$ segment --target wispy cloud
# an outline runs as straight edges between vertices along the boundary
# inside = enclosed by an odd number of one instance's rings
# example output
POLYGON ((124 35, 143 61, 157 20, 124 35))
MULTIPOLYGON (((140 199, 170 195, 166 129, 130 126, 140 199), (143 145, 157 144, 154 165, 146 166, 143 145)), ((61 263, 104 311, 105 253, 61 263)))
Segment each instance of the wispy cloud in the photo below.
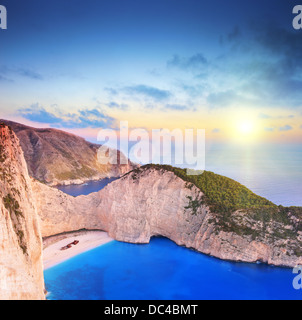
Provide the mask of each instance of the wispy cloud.
POLYGON ((5 77, 12 78, 18 76, 29 78, 35 80, 42 80, 44 79, 42 75, 30 69, 25 68, 21 67, 13 67, 3 66, 3 64, 0 68, 0 80, 2 77, 7 78, 5 77))
POLYGON ((120 103, 122 104, 113 101, 111 102, 110 102, 106 104, 109 108, 123 110, 127 110, 129 109, 129 105, 128 104, 120 103))
POLYGON ((189 57, 182 57, 178 55, 174 55, 167 63, 168 67, 174 67, 179 68, 185 70, 197 71, 202 69, 208 64, 208 60, 205 58, 203 54, 199 53, 189 57))
POLYGON ((191 109, 189 107, 185 105, 173 104, 166 104, 164 108, 162 109, 168 111, 166 110, 182 111, 186 111, 191 109))
POLYGON ((189 97, 193 98, 200 97, 203 95, 206 90, 206 84, 202 85, 200 83, 196 84, 189 84, 181 82, 177 85, 177 86, 186 93, 189 97))
POLYGON ((232 30, 232 31, 227 34, 227 37, 228 41, 233 42, 231 41, 235 41, 240 38, 241 38, 242 34, 242 33, 241 29, 237 26, 235 26, 232 30))
POLYGON ((277 106, 286 106, 292 108, 301 106, 302 92, 301 88, 302 84, 301 74, 302 68, 302 42, 298 33, 280 27, 275 23, 261 22, 256 25, 252 25, 243 32, 242 29, 236 28, 230 33, 224 36, 223 44, 229 44, 232 50, 225 57, 229 64, 227 65, 233 78, 238 80, 237 83, 242 83, 242 89, 247 96, 253 96, 259 101, 258 105, 265 104, 272 107, 277 106))
POLYGON ((42 80, 44 79, 42 75, 38 73, 31 70, 22 68, 19 68, 15 70, 15 72, 24 77, 30 78, 36 80, 42 80))
POLYGON ((266 114, 260 113, 258 116, 259 119, 291 119, 295 118, 295 115, 282 116, 278 115, 274 116, 266 114))
POLYGON ((271 116, 266 114, 260 113, 258 116, 259 119, 270 119, 273 117, 271 116))
POLYGON ((62 121, 62 119, 47 111, 43 108, 41 107, 37 104, 34 104, 29 108, 18 109, 18 114, 31 121, 41 123, 46 123, 53 124, 58 123, 62 121))
POLYGON ((156 101, 162 101, 167 99, 171 97, 172 96, 171 92, 167 90, 163 90, 155 87, 144 85, 138 85, 134 86, 131 86, 123 88, 123 91, 131 95, 139 95, 145 97, 150 98, 156 101))
POLYGON ((293 130, 293 127, 289 125, 287 125, 280 127, 279 130, 282 131, 288 131, 293 130))
POLYGON ((266 127, 265 126, 264 131, 269 132, 274 132, 275 128, 271 127, 266 127))
MULTIPOLYGON (((220 55, 207 58, 201 53, 186 57, 176 54, 167 62, 168 68, 174 68, 186 73, 186 85, 181 89, 194 101, 206 101, 208 108, 229 107, 239 106, 245 107, 260 108, 264 107, 273 109, 277 107, 292 109, 302 107, 302 93, 302 44, 299 33, 278 27, 279 25, 259 22, 258 26, 251 24, 246 28, 236 26, 224 35, 221 42, 223 47, 220 55)), ((293 114, 286 116, 279 116, 261 113, 258 118, 267 119, 294 118, 293 114)))
POLYGON ((14 81, 10 79, 0 73, 0 81, 7 82, 12 82, 14 81))
POLYGON ((104 88, 105 91, 109 93, 109 94, 113 96, 118 95, 118 90, 114 88, 108 87, 104 88))
POLYGON ((18 115, 23 117, 28 120, 35 122, 48 124, 52 127, 65 128, 88 128, 111 127, 114 125, 115 119, 107 115, 100 109, 81 109, 74 113, 66 113, 51 111, 46 110, 46 109, 38 104, 34 104, 29 108, 23 108, 18 110, 18 115))
POLYGON ((226 90, 228 91, 223 91, 219 92, 211 93, 207 96, 207 102, 210 108, 216 108, 227 107, 237 105, 246 105, 251 104, 251 101, 237 93, 236 91, 232 90, 226 90))

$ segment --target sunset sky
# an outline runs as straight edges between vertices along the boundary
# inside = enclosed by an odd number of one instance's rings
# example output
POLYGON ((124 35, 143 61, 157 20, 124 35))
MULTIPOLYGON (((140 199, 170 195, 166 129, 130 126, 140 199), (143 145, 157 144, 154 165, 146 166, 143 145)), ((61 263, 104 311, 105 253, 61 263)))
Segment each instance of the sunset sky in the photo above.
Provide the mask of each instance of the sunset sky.
POLYGON ((302 31, 295 31, 292 26, 292 9, 300 1, 284 0, 125 0, 88 0, 84 2, 76 0, 0 0, 1 4, 6 6, 8 13, 8 30, 0 30, 0 117, 39 127, 53 127, 77 133, 94 142, 99 128, 118 128, 120 120, 129 121, 129 126, 148 129, 169 128, 195 128, 206 129, 207 139, 215 141, 236 141, 242 139, 253 142, 302 142, 302 31))

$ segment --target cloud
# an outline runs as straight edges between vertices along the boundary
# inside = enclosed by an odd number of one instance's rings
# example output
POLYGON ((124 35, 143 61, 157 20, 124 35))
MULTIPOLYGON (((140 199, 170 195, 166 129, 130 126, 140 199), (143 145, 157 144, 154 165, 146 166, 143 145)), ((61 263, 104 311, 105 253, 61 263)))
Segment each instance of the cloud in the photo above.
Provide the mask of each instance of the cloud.
POLYGON ((218 92, 214 93, 210 93, 207 97, 207 101, 208 105, 212 108, 216 108, 227 107, 231 106, 235 104, 247 104, 248 102, 245 98, 239 95, 234 91, 233 90, 230 90, 226 91, 218 92))
POLYGON ((12 82, 14 81, 8 78, 3 75, 0 74, 0 83, 1 81, 6 82, 12 82))
POLYGON ((292 30, 290 31, 275 25, 267 24, 264 29, 260 25, 258 31, 256 40, 270 55, 279 56, 285 59, 281 61, 288 67, 286 73, 296 73, 298 68, 300 69, 302 66, 302 46, 300 34, 292 30))
POLYGON ((273 132, 275 129, 271 127, 267 127, 263 129, 268 132, 273 132))
POLYGON ((42 75, 30 69, 18 67, 13 67, 1 66, 0 69, 0 80, 3 76, 5 79, 7 75, 8 77, 17 76, 15 75, 20 76, 28 78, 35 80, 42 80, 44 79, 42 75))
POLYGON ((28 120, 35 122, 48 124, 52 127, 63 128, 91 128, 110 127, 114 124, 115 120, 107 115, 99 109, 85 109, 79 110, 75 113, 71 113, 51 112, 42 107, 38 104, 34 104, 29 108, 18 109, 18 114, 28 120))
POLYGON ((167 63, 168 67, 174 67, 179 68, 183 70, 191 70, 196 71, 194 70, 199 70, 207 66, 208 62, 201 52, 190 57, 182 57, 178 55, 174 55, 167 63))
POLYGON ((227 35, 227 40, 231 42, 234 41, 235 41, 241 38, 242 34, 241 29, 237 26, 235 26, 231 32, 227 35))
POLYGON ((127 104, 121 104, 111 101, 113 102, 110 102, 106 105, 109 107, 115 109, 123 110, 127 110, 129 109, 129 105, 127 104))
POLYGON ((195 85, 190 85, 183 83, 179 83, 178 85, 185 93, 191 97, 198 97, 202 96, 205 90, 206 86, 207 85, 199 85, 201 84, 195 85))
POLYGON ((43 80, 42 74, 41 76, 40 74, 28 69, 26 69, 20 68, 15 70, 16 72, 17 73, 22 76, 36 80, 43 80))
POLYGON ((109 93, 109 94, 114 96, 117 95, 118 95, 118 91, 116 89, 107 87, 103 89, 109 93))
POLYGON ((167 99, 172 96, 171 92, 166 90, 162 90, 151 86, 141 85, 136 85, 138 86, 133 86, 125 87, 123 90, 127 93, 133 95, 140 95, 144 97, 151 98, 156 101, 162 101, 167 99))
POLYGON ((270 119, 273 117, 271 116, 266 114, 260 113, 258 116, 258 118, 263 119, 270 119))
POLYGON ((18 109, 18 114, 31 121, 41 123, 46 123, 53 124, 63 121, 60 118, 42 108, 37 104, 33 104, 30 108, 18 109))
POLYGON ((185 105, 173 104, 166 104, 164 108, 162 109, 167 110, 182 111, 186 111, 191 109, 189 107, 185 105))
POLYGON ((248 84, 246 88, 251 90, 250 92, 272 105, 287 105, 291 107, 301 106, 302 92, 302 80, 301 76, 302 68, 302 43, 300 34, 290 29, 285 29, 269 21, 264 23, 259 23, 246 32, 251 34, 245 37, 235 37, 241 45, 241 50, 244 50, 249 58, 241 66, 241 75, 247 76, 248 84))
POLYGON ((281 107, 290 109, 297 108, 302 106, 302 80, 301 76, 302 70, 302 44, 300 34, 291 28, 285 29, 281 27, 275 21, 257 21, 257 23, 249 23, 246 28, 236 26, 221 37, 222 54, 217 57, 213 57, 209 64, 211 67, 209 74, 209 82, 211 86, 208 91, 210 96, 217 94, 218 83, 221 92, 233 91, 236 95, 234 95, 234 104, 230 101, 227 105, 232 105, 238 103, 240 95, 251 107, 271 107, 269 108, 281 107))
POLYGON ((91 116, 101 117, 104 115, 99 111, 101 110, 96 109, 88 110, 90 109, 86 110, 88 109, 84 110, 80 110, 79 113, 82 116, 87 117, 87 118, 91 116))
POLYGON ((290 119, 295 118, 295 115, 281 116, 273 116, 261 113, 258 116, 258 118, 263 119, 290 119))
MULTIPOLYGON (((223 48, 219 56, 212 56, 208 59, 201 53, 186 57, 176 54, 167 62, 167 66, 187 72, 182 82, 186 84, 181 88, 184 94, 188 94, 194 104, 206 101, 208 108, 231 107, 235 106, 257 108, 283 108, 292 109, 302 107, 302 43, 300 34, 290 29, 286 30, 280 27, 275 23, 269 21, 264 23, 248 24, 246 28, 242 26, 236 26, 223 36, 223 48)), ((288 119, 296 117, 292 114, 280 116, 268 113, 259 113, 259 119, 288 119)))
POLYGON ((285 126, 279 128, 280 131, 289 131, 293 129, 293 127, 289 125, 285 125, 285 126))

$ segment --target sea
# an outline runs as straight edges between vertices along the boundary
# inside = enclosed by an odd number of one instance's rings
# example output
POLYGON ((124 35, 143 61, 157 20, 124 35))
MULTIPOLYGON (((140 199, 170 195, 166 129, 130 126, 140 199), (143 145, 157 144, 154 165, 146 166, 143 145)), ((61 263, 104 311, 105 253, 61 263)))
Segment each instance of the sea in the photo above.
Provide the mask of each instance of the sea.
POLYGON ((82 195, 88 195, 92 193, 97 192, 104 188, 107 185, 113 181, 117 180, 117 178, 107 178, 97 181, 89 181, 83 184, 77 185, 70 185, 58 186, 57 188, 63 192, 74 197, 76 197, 82 195))
POLYGON ((47 298, 51 300, 201 300, 239 300, 283 300, 291 299, 298 300, 302 299, 302 290, 295 290, 292 285, 294 277, 291 270, 258 264, 235 263, 224 261, 178 246, 170 240, 163 238, 153 238, 149 244, 140 245, 124 243, 113 241, 90 251, 84 253, 45 271, 46 288, 49 293, 47 298))
MULTIPOLYGON (((293 282, 296 276, 292 269, 276 267, 260 264, 235 263, 221 260, 178 246, 169 239, 154 237, 149 244, 140 245, 123 243, 116 241, 111 242, 77 256, 45 271, 45 280, 49 300, 197 300, 201 299, 230 300, 285 300, 289 299, 302 300, 302 289, 298 290, 294 289, 293 282)), ((279 205, 288 206, 302 206, 302 148, 298 145, 294 145, 255 147, 248 146, 231 148, 217 145, 207 149, 206 157, 206 169, 231 178, 245 185, 257 194, 266 198, 279 205)), ((74 196, 96 192, 113 180, 107 179, 99 182, 90 182, 84 185, 77 186, 59 187, 62 191, 74 196)))

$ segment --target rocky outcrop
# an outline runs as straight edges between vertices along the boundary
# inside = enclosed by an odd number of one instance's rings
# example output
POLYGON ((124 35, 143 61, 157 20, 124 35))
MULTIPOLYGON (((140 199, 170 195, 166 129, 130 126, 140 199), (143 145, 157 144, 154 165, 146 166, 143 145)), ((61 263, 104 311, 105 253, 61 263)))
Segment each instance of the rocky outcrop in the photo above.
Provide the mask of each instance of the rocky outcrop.
POLYGON ((31 184, 23 154, 18 139, 10 128, 2 124, 0 126, 0 300, 25 299, 45 299, 42 258, 42 243, 38 219, 31 184))
POLYGON ((60 130, 52 129, 39 129, 26 126, 25 125, 5 120, 0 120, 0 122, 5 123, 11 127, 17 135, 20 141, 28 167, 29 174, 36 179, 50 185, 58 185, 81 184, 87 181, 94 180, 99 180, 108 177, 118 177, 133 169, 135 165, 129 161, 127 165, 120 164, 120 159, 126 157, 117 150, 117 164, 112 165, 110 164, 104 165, 99 163, 97 156, 97 152, 100 145, 89 143, 84 139, 75 135, 60 130))
POLYGON ((251 262, 260 262, 291 267, 302 263, 302 259, 299 250, 301 246, 301 232, 296 230, 297 222, 290 218, 288 224, 276 221, 272 219, 267 221, 256 219, 250 212, 238 210, 227 217, 227 223, 221 220, 221 214, 213 212, 203 201, 204 195, 199 188, 182 180, 172 172, 150 168, 146 169, 142 168, 138 172, 132 172, 111 183, 98 193, 74 198, 34 181, 34 192, 37 197, 37 205, 41 221, 42 234, 44 237, 65 232, 82 229, 98 229, 107 231, 112 238, 121 241, 133 243, 148 243, 153 236, 163 236, 169 238, 179 245, 194 249, 203 253, 227 260, 251 262))

